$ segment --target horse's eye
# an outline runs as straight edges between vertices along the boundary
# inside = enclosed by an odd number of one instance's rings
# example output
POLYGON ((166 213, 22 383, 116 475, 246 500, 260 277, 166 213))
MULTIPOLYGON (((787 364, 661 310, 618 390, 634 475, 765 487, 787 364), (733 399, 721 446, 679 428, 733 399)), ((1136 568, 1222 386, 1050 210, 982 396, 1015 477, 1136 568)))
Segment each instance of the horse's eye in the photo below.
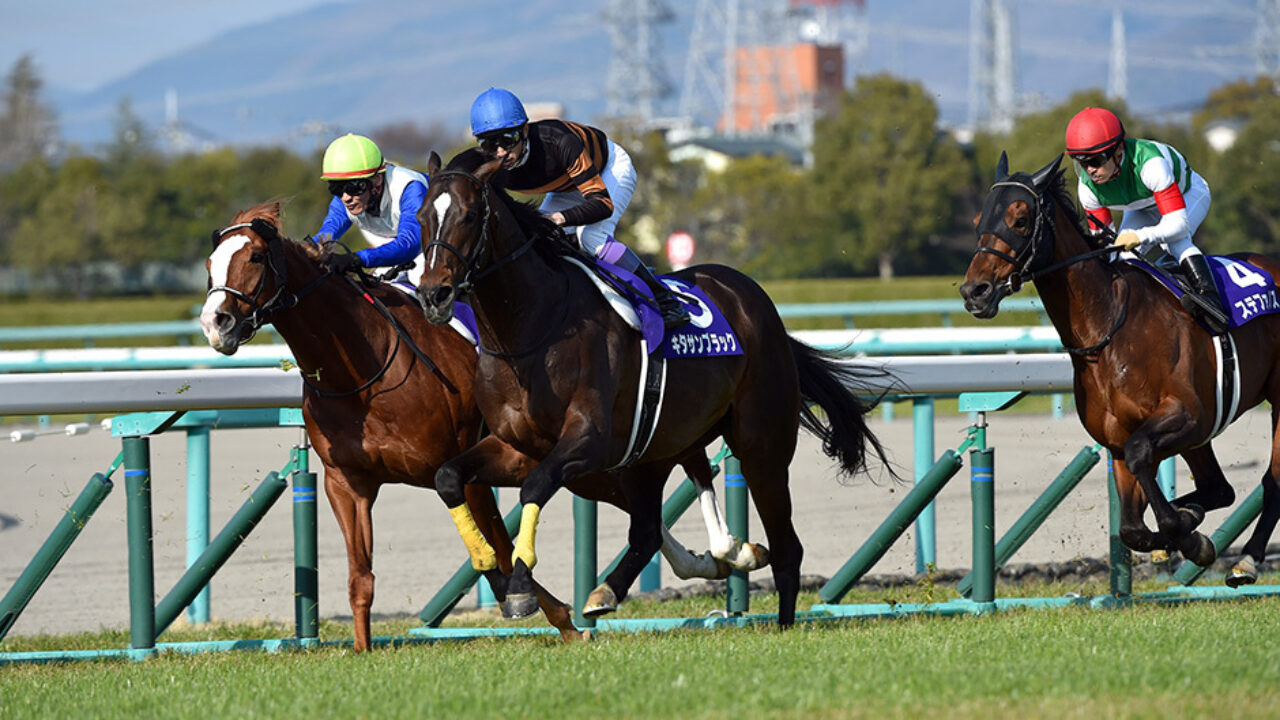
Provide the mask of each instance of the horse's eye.
POLYGON ((250 257, 250 262, 260 264, 265 262, 265 257, 262 253, 258 252, 253 252, 250 257))
POLYGON ((1018 217, 1014 223, 1014 229, 1025 229, 1028 223, 1027 218, 1025 217, 1018 217))

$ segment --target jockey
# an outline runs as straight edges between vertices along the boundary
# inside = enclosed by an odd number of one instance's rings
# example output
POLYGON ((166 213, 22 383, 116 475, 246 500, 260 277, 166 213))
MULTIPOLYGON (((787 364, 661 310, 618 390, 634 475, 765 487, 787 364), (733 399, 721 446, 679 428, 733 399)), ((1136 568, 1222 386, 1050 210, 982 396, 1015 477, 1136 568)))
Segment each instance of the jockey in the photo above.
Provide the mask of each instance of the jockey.
POLYGON ((352 253, 334 253, 325 258, 325 266, 334 272, 344 272, 364 267, 382 267, 415 264, 415 271, 409 275, 416 280, 421 275, 421 228, 418 215, 426 194, 428 179, 422 173, 385 162, 377 145, 366 137, 349 133, 334 140, 323 155, 321 179, 327 181, 333 197, 327 215, 315 237, 327 235, 336 241, 354 224, 358 227, 371 247, 352 253))
POLYGON ((1097 221, 1094 235, 1112 224, 1112 209, 1124 210, 1115 246, 1141 252, 1160 244, 1176 260, 1190 279, 1194 292, 1182 296, 1183 306, 1218 335, 1227 331, 1228 323, 1207 259, 1191 239, 1210 209, 1211 193, 1204 179, 1190 167, 1182 154, 1172 147, 1156 141, 1127 137, 1121 121, 1113 112, 1102 108, 1087 107, 1072 118, 1065 132, 1066 153, 1077 165, 1079 201, 1089 216, 1097 221))
POLYGON ((500 159, 509 176, 508 188, 526 194, 546 193, 539 210, 558 226, 575 228, 581 248, 638 276, 652 291, 667 330, 689 323, 688 313, 673 294, 632 251, 613 237, 617 223, 627 208, 636 187, 636 173, 629 154, 596 128, 558 119, 529 122, 521 101, 508 90, 490 88, 477 98, 470 109, 471 127, 481 150, 489 159, 500 159))

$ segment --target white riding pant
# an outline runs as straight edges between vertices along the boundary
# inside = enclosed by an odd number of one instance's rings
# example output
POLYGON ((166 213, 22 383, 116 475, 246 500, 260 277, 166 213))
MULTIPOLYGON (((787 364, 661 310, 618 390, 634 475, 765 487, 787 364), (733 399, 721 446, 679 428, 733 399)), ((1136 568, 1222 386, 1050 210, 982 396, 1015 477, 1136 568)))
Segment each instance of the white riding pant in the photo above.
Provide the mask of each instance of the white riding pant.
MULTIPOLYGON (((612 201, 614 212, 607 218, 595 223, 575 228, 581 247, 597 257, 607 241, 613 237, 619 220, 627 208, 635 192, 637 177, 631 158, 625 150, 610 140, 608 144, 609 159, 600 174, 612 201)), ((583 203, 583 196, 576 190, 547 193, 539 209, 544 215, 563 210, 583 203)))

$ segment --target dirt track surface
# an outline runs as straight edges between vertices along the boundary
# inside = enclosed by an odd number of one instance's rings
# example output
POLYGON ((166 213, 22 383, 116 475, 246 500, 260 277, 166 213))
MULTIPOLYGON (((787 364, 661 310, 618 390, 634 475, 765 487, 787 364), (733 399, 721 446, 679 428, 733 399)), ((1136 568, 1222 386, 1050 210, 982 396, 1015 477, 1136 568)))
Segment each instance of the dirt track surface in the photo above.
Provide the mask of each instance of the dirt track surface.
MULTIPOLYGON (((120 449, 119 442, 98 429, 83 437, 44 436, 30 443, 0 443, 0 592, 7 592, 94 472, 104 472, 120 449)), ((124 479, 118 470, 114 489, 14 626, 10 634, 66 633, 129 626, 124 479)), ((374 615, 417 613, 467 557, 442 502, 433 492, 389 484, 374 507, 376 593, 374 615)), ((805 547, 803 573, 832 576, 910 489, 883 476, 841 481, 813 438, 802 433, 791 480, 796 527, 805 547)), ((989 414, 988 442, 995 448, 997 538, 1085 445, 1093 445, 1074 418, 989 414)), ((288 491, 212 582, 211 610, 215 620, 268 619, 287 623, 293 620, 292 519, 288 491)), ((285 466, 300 429, 215 431, 212 443, 211 533, 216 534, 267 473, 285 466)), ((166 594, 184 571, 186 552, 185 435, 178 433, 151 438, 156 599, 166 594)), ((1107 517, 1104 457, 1012 562, 1061 562, 1076 557, 1106 557, 1107 517)), ((537 577, 564 600, 572 601, 572 500, 562 491, 548 504, 539 527, 537 577)), ((1270 429, 1266 411, 1249 412, 1214 443, 1217 454, 1240 497, 1255 487, 1268 453, 1270 429)), ((937 499, 938 563, 941 568, 968 568, 971 556, 968 457, 964 466, 937 499)), ((318 492, 321 617, 348 617, 345 548, 323 492, 318 492)), ((871 422, 905 479, 912 477, 912 422, 901 411, 897 420, 871 422)), ((600 561, 603 566, 625 544, 626 515, 602 505, 599 518, 600 561)), ((909 529, 871 572, 914 573, 914 532, 909 529)), ((969 417, 938 414, 935 455, 962 443, 969 417)), ((675 527, 675 534, 693 551, 707 547, 700 514, 693 508, 675 527)), ((500 501, 505 511, 517 501, 514 490, 502 490, 500 501)), ((1215 529, 1227 515, 1225 510, 1210 514, 1205 527, 1215 529)), ((753 510, 751 538, 764 540, 753 510)), ((663 566, 664 585, 683 585, 663 566)), ((1179 465, 1180 490, 1189 484, 1185 466, 1179 465)), ((458 608, 475 607, 474 592, 458 608)))

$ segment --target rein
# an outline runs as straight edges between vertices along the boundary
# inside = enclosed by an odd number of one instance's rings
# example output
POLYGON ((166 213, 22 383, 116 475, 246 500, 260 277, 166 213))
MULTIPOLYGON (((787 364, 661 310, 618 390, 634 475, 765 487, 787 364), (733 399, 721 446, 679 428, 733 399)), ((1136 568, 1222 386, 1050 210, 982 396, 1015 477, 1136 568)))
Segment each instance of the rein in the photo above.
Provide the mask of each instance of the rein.
MULTIPOLYGON (((212 240, 215 247, 228 233, 239 229, 250 228, 266 241, 268 248, 267 263, 277 287, 275 294, 265 303, 259 304, 258 299, 265 284, 267 273, 262 274, 252 297, 240 290, 227 286, 210 287, 207 297, 216 291, 222 291, 248 304, 252 310, 236 324, 237 339, 243 334, 242 326, 248 325, 248 335, 238 342, 245 343, 252 339, 256 333, 275 313, 292 308, 334 274, 327 268, 313 281, 296 293, 286 292, 288 274, 282 239, 274 225, 258 217, 251 222, 236 224, 213 232, 212 240)), ((364 290, 360 284, 346 275, 341 275, 363 298, 376 308, 396 332, 396 342, 380 370, 371 378, 353 390, 335 393, 323 390, 310 381, 305 371, 300 373, 305 385, 319 396, 331 399, 351 396, 366 390, 384 376, 393 363, 402 342, 407 343, 418 359, 437 376, 450 392, 457 394, 458 390, 431 359, 416 344, 382 302, 364 290)))

